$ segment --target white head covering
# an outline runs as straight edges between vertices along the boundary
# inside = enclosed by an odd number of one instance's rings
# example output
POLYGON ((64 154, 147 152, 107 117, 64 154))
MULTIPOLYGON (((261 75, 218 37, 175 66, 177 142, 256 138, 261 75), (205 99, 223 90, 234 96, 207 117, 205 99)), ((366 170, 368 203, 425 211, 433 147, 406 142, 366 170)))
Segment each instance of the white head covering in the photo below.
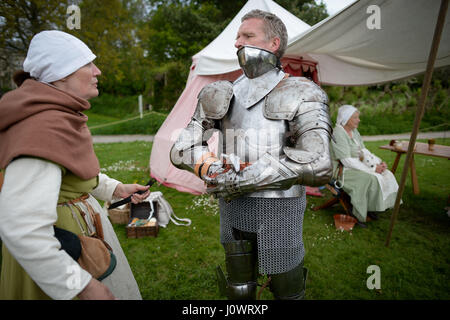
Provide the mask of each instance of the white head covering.
POLYGON ((345 125, 353 114, 356 112, 354 111, 358 111, 354 106, 350 105, 342 105, 338 110, 337 123, 338 125, 345 126, 345 125))
POLYGON ((23 64, 24 71, 29 72, 31 76, 42 82, 48 83, 59 80, 73 73, 85 65, 93 61, 96 57, 88 47, 79 39, 65 32, 54 30, 49 31, 43 31, 37 34, 32 39, 28 51, 27 56, 23 64))

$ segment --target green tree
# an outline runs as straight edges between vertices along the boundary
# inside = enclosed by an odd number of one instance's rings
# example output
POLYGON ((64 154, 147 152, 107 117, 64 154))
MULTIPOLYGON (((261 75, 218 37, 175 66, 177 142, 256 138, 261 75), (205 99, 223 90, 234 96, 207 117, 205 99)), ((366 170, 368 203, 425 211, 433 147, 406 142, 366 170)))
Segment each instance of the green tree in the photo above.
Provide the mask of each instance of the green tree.
POLYGON ((217 36, 221 31, 216 22, 217 18, 220 14, 217 8, 209 4, 198 6, 191 4, 189 5, 172 3, 167 5, 161 5, 149 15, 147 26, 147 36, 145 40, 146 48, 150 57, 159 63, 164 62, 181 60, 186 62, 190 60, 193 55, 199 51, 217 36))
POLYGON ((319 22, 328 17, 328 15, 325 4, 322 1, 319 5, 313 0, 276 0, 277 3, 296 16, 303 21, 311 26, 319 22))
POLYGON ((10 78, 14 69, 20 68, 32 37, 37 33, 44 30, 61 30, 74 35, 86 43, 97 56, 96 63, 102 71, 99 87, 101 92, 107 92, 126 95, 143 92, 151 64, 151 60, 145 58, 145 52, 137 35, 143 20, 149 11, 142 0, 84 0, 80 1, 58 0, 33 0, 29 1, 21 0, 8 0, 0 2, 0 62, 11 69, 3 74, 5 78, 10 78), (81 12, 81 29, 69 30, 66 23, 69 16, 67 12, 68 6, 74 2, 79 5, 81 12))
POLYGON ((56 0, 35 0, 31 1, 19 0, 3 0, 0 4, 0 46, 10 54, 17 54, 26 55, 29 44, 33 35, 43 30, 50 29, 60 29, 65 23, 65 16, 69 0, 64 1, 56 0))
POLYGON ((101 92, 106 92, 124 95, 140 93, 144 90, 147 79, 148 70, 151 66, 151 62, 146 58, 142 43, 138 35, 141 24, 143 5, 142 1, 134 0, 83 0, 80 4, 82 23, 81 30, 75 30, 71 33, 83 40, 93 51, 97 56, 96 63, 103 73, 99 81, 101 92))
POLYGON ((144 28, 141 31, 140 36, 143 40, 143 46, 149 59, 153 62, 154 66, 150 71, 152 76, 147 86, 147 97, 156 110, 170 110, 173 106, 184 88, 189 71, 192 57, 216 37, 221 31, 221 27, 217 22, 221 17, 221 12, 213 5, 209 3, 189 3, 182 1, 171 1, 167 2, 153 2, 154 9, 150 14, 144 28))
POLYGON ((69 0, 34 0, 30 1, 22 0, 2 0, 0 3, 0 86, 10 89, 12 85, 11 78, 14 71, 22 68, 22 63, 26 55, 29 44, 34 34, 47 29, 62 29, 65 23, 65 16, 69 0))

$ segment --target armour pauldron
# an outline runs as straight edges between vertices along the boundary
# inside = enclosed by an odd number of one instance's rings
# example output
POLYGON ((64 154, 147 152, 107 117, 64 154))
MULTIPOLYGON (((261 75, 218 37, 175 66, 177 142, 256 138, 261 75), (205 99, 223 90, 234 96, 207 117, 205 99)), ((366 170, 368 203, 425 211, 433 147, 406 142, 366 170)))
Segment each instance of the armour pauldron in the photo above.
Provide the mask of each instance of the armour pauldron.
MULTIPOLYGON (((302 77, 290 77, 281 81, 265 98, 264 115, 267 119, 278 120, 292 120, 295 116, 309 112, 318 108, 312 102, 323 104, 321 114, 323 118, 322 120, 329 123, 329 127, 332 127, 327 115, 328 111, 328 98, 322 89, 310 80, 302 77)), ((222 119, 228 111, 233 95, 233 83, 223 80, 206 85, 200 92, 198 96, 198 103, 207 118, 218 120, 222 119)))

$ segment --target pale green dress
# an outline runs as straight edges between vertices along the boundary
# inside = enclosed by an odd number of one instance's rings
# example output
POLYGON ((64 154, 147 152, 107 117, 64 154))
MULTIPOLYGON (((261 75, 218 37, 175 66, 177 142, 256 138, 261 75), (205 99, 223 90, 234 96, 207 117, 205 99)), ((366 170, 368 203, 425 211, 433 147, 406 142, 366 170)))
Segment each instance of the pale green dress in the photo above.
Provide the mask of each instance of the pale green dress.
MULTIPOLYGON (((112 226, 105 212, 95 198, 91 196, 86 201, 92 206, 94 210, 100 213, 102 218, 102 223, 105 241, 111 246, 117 259, 117 265, 113 273, 102 281, 112 292, 116 298, 123 299, 142 299, 139 290, 138 286, 112 226)), ((2 247, 2 267, 0 283, 0 299, 31 300, 50 299, 29 276, 3 244, 2 247)), ((83 180, 72 173, 62 168, 62 182, 59 195, 58 204, 66 202, 70 200, 76 199, 87 193, 91 192, 98 184, 98 177, 87 180, 83 180)), ((57 208, 58 219, 55 225, 60 228, 70 231, 77 234, 81 234, 80 224, 83 229, 88 230, 80 213, 81 209, 86 208, 80 202, 74 205, 58 205, 57 208), (78 221, 74 218, 73 213, 77 215, 78 221)))
MULTIPOLYGON (((367 217, 367 212, 383 211, 394 206, 396 196, 396 192, 391 192, 387 195, 383 195, 382 189, 379 181, 380 177, 377 178, 376 173, 370 173, 363 171, 344 167, 343 176, 339 180, 343 185, 343 190, 349 194, 353 208, 352 212, 360 222, 365 222, 367 217)), ((342 126, 335 126, 333 133, 333 139, 331 143, 331 153, 333 164, 334 177, 337 178, 338 164, 338 160, 349 158, 359 158, 360 151, 365 148, 363 141, 357 129, 352 130, 353 138, 350 137, 342 126)), ((397 185, 394 177, 391 172, 386 172, 392 184, 397 185)))

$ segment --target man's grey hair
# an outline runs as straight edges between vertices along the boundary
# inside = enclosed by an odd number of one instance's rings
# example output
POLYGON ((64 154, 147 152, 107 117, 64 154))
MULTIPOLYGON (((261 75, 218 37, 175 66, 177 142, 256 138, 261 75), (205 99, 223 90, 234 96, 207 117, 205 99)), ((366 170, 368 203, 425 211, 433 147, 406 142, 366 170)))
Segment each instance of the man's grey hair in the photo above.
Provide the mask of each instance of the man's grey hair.
POLYGON ((264 32, 266 36, 266 40, 269 41, 275 37, 280 38, 280 44, 279 49, 274 54, 280 59, 284 54, 287 46, 288 36, 286 27, 282 20, 274 14, 264 11, 258 9, 254 9, 246 14, 242 17, 241 22, 242 22, 248 19, 255 18, 263 20, 264 24, 264 32))

